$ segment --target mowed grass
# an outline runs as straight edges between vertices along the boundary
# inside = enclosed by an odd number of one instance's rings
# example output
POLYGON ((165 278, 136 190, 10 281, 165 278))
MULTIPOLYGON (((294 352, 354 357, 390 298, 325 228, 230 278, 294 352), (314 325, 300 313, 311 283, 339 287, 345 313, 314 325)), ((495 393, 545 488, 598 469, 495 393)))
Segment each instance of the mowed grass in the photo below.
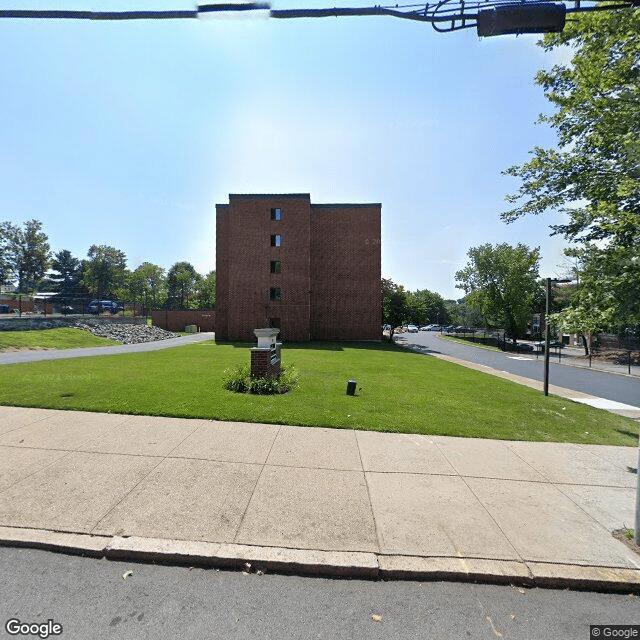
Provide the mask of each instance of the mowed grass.
POLYGON ((120 344, 119 342, 96 336, 85 330, 76 328, 55 328, 51 329, 22 331, 0 331, 0 350, 15 349, 66 349, 120 344))
POLYGON ((230 393, 222 388, 222 374, 226 368, 250 361, 249 345, 227 344, 210 341, 154 352, 0 366, 0 404, 63 409, 217 419, 222 420, 361 429, 365 430, 520 440, 556 441, 637 446, 638 425, 631 420, 552 396, 546 398, 538 391, 467 368, 408 351, 392 345, 374 344, 285 344, 282 363, 296 366, 300 373, 300 387, 286 395, 256 396, 230 393), (357 396, 347 396, 345 392, 348 379, 357 379, 357 396))

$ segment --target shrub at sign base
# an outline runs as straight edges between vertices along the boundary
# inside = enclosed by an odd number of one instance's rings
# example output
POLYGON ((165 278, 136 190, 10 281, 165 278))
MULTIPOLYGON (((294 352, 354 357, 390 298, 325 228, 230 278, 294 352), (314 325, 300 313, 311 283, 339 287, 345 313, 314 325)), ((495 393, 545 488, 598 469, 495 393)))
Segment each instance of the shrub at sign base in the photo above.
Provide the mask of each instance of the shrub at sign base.
POLYGON ((248 393, 262 395, 280 394, 285 393, 298 386, 299 375, 297 370, 292 366, 283 367, 280 375, 276 376, 257 378, 251 376, 251 369, 249 364, 238 365, 234 368, 225 370, 223 377, 223 385, 226 390, 238 393, 248 393))

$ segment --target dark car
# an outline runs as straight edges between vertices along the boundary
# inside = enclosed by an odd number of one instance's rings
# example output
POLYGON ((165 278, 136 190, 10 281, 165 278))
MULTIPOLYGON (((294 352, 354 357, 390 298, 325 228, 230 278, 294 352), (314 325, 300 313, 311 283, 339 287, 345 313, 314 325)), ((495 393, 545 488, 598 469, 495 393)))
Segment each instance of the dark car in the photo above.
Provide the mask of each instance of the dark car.
POLYGON ((530 352, 534 351, 534 346, 530 344, 526 343, 518 343, 515 347, 517 351, 528 352, 530 352))
POLYGON ((113 301, 107 300, 94 300, 89 303, 87 310, 88 312, 94 314, 98 314, 103 311, 107 311, 113 314, 117 313, 118 311, 122 309, 121 305, 113 301))
POLYGON ((6 304, 0 304, 0 314, 7 314, 12 312, 10 306, 6 304))

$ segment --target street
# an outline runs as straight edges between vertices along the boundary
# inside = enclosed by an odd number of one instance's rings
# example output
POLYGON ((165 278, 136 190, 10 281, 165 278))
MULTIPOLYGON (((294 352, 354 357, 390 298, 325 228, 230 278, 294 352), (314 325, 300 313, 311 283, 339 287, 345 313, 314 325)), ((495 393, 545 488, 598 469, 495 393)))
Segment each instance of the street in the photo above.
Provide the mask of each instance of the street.
MULTIPOLYGON (((400 344, 416 345, 426 350, 451 356, 529 378, 542 381, 543 377, 543 358, 530 353, 501 352, 458 343, 441 338, 439 332, 422 331, 417 333, 396 334, 400 344)), ((551 384, 634 406, 640 406, 640 378, 558 364, 551 361, 549 378, 551 384)))
POLYGON ((97 640, 104 638, 134 640, 146 638, 267 639, 309 638, 326 639, 399 639, 548 640, 589 640, 591 624, 639 624, 638 596, 448 582, 394 582, 336 579, 235 572, 210 569, 151 565, 78 557, 30 549, 0 548, 0 587, 3 606, 2 637, 10 637, 5 628, 7 620, 16 619, 23 623, 45 623, 50 619, 62 627, 62 639, 97 640))

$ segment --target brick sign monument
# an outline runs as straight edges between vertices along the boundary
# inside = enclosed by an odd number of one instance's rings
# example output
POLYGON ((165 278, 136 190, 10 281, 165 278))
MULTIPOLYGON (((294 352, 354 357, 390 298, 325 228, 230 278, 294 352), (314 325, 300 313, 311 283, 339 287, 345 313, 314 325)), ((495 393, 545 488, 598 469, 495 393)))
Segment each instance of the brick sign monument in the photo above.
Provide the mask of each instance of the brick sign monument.
POLYGON ((279 332, 278 328, 265 328, 261 329, 255 329, 254 332, 258 340, 258 346, 251 349, 251 377, 257 378, 272 377, 278 377, 281 373, 281 365, 280 360, 281 343, 276 343, 276 337, 279 332))

